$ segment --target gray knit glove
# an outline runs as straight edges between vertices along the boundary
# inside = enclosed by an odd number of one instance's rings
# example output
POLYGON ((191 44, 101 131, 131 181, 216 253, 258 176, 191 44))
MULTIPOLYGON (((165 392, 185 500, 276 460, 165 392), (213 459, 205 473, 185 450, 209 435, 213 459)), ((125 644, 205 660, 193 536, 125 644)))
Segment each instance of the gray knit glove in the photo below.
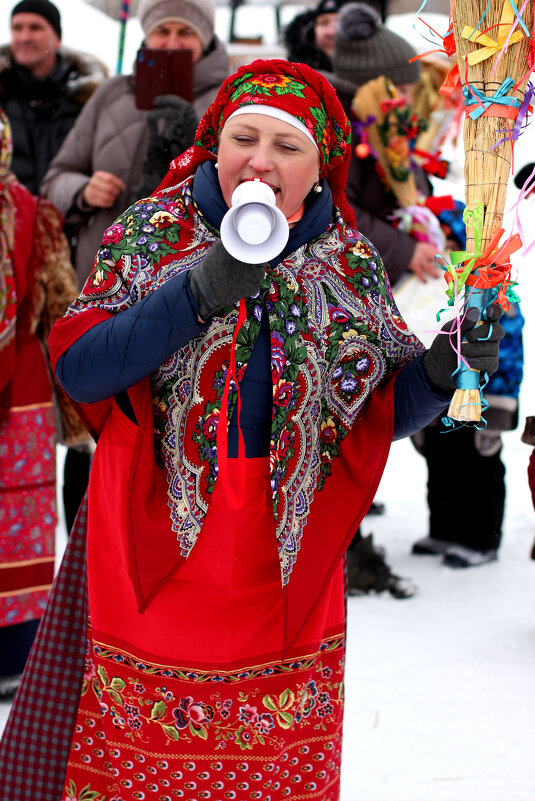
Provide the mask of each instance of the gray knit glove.
POLYGON ((225 307, 233 305, 242 298, 256 295, 259 290, 261 283, 265 275, 265 264, 253 265, 237 260, 226 251, 220 239, 208 252, 201 263, 189 272, 189 280, 192 293, 199 306, 200 316, 205 320, 211 315, 225 307))
MULTIPOLYGON (((462 344, 461 352, 471 368, 490 375, 497 370, 499 359, 499 343, 504 335, 504 329, 498 321, 503 312, 500 306, 495 303, 486 310, 486 320, 479 326, 475 327, 480 314, 474 307, 468 310, 461 325, 462 344)), ((443 333, 435 337, 430 348, 424 356, 422 364, 427 377, 434 390, 445 394, 452 393, 457 387, 451 375, 457 368, 457 355, 451 345, 449 337, 443 333)), ((455 321, 449 321, 440 330, 449 332, 455 321)))

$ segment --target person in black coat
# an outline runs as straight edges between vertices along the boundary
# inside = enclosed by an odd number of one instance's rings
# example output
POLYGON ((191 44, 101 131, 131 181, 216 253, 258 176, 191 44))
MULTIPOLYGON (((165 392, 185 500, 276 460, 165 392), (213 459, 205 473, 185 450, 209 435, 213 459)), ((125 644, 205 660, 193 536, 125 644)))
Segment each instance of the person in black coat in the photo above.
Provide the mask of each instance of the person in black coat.
POLYGON ((101 80, 106 77, 107 70, 98 60, 92 57, 61 49, 61 23, 59 11, 49 0, 23 0, 13 8, 11 16, 11 43, 0 48, 0 103, 10 122, 13 140, 12 170, 20 181, 34 194, 38 194, 41 181, 86 101, 101 80))
MULTIPOLYGON (((334 50, 334 43, 337 26, 338 12, 347 0, 321 0, 316 8, 307 10, 299 14, 286 26, 283 36, 284 45, 287 49, 287 61, 304 63, 320 71, 332 71, 332 61, 334 50)), ((369 4, 385 17, 387 0, 370 0, 369 4)))
MULTIPOLYGON (((421 65, 419 60, 409 61, 418 54, 409 42, 382 24, 378 12, 368 3, 352 2, 345 5, 338 16, 333 56, 333 73, 325 75, 334 86, 345 110, 351 118, 351 105, 357 89, 382 75, 389 79, 410 102, 412 92, 420 77, 421 65)), ((399 206, 399 201, 377 172, 377 159, 371 154, 362 159, 353 148, 352 157, 347 179, 346 196, 356 215, 358 227, 378 248, 393 287, 406 274, 412 272, 422 281, 440 276, 435 261, 436 247, 428 242, 419 242, 393 225, 390 216, 399 206)), ((414 163, 410 167, 418 190, 423 197, 432 194, 432 187, 423 170, 414 163)))

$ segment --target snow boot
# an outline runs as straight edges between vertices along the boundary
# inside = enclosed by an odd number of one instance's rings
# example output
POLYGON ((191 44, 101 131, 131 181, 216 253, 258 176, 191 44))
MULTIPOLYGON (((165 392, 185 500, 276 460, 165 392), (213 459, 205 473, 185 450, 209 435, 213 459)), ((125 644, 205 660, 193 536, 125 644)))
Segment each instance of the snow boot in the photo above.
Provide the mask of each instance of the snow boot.
POLYGON ((386 513, 386 507, 384 503, 380 501, 373 500, 365 516, 380 516, 386 513))
POLYGON ((443 540, 428 536, 415 541, 412 547, 412 554, 417 555, 441 555, 445 553, 447 549, 457 544, 453 541, 443 540))
POLYGON ((15 695, 22 678, 22 674, 7 676, 0 676, 0 700, 5 701, 13 699, 15 695))
POLYGON ((454 545, 446 550, 443 559, 443 564, 453 568, 465 568, 483 565, 497 560, 497 550, 495 549, 482 551, 464 546, 460 545, 454 545))
POLYGON ((374 546, 371 535, 353 541, 347 551, 348 591, 349 595, 360 595, 387 591, 395 598, 401 599, 412 597, 417 591, 417 587, 408 579, 395 575, 386 562, 384 549, 374 546))

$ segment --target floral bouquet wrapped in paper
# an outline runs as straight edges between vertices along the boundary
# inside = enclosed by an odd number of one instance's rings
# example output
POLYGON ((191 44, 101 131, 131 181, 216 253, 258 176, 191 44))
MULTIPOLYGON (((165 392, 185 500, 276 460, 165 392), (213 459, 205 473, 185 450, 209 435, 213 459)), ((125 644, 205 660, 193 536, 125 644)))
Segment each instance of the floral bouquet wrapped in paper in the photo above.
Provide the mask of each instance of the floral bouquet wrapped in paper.
POLYGON ((428 174, 445 179, 449 168, 449 162, 442 157, 442 149, 448 141, 455 141, 458 133, 462 111, 462 96, 459 88, 454 89, 450 94, 441 94, 440 89, 452 66, 452 61, 444 55, 428 54, 421 58, 422 69, 420 78, 414 90, 411 107, 412 113, 427 121, 427 126, 418 136, 413 149, 413 158, 428 174))
POLYGON ((400 209, 390 216, 392 224, 419 241, 432 242, 439 251, 443 251, 445 241, 437 218, 425 204, 425 199, 419 194, 414 177, 412 165, 412 154, 416 140, 428 124, 423 119, 414 114, 407 100, 387 77, 381 76, 366 83, 357 90, 352 105, 352 112, 358 122, 354 127, 369 149, 363 155, 370 153, 377 159, 377 169, 386 187, 392 191, 397 198, 400 209))
POLYGON ((426 126, 425 121, 413 114, 404 96, 399 93, 393 83, 387 77, 381 76, 366 83, 358 89, 353 100, 352 109, 353 115, 367 127, 365 137, 373 154, 377 160, 380 174, 385 183, 395 194, 401 206, 407 207, 418 203, 418 193, 411 169, 411 152, 418 135, 426 126))

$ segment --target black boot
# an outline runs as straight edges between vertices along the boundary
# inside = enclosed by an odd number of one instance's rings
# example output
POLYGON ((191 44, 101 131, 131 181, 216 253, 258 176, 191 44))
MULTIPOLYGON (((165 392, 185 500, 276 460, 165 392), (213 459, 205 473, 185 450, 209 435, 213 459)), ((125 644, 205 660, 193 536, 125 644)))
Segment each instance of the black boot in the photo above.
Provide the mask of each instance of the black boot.
POLYGON ((348 595, 358 595, 388 591, 394 597, 399 599, 412 597, 417 591, 417 587, 409 579, 394 575, 385 560, 385 550, 374 546, 371 534, 366 537, 360 538, 355 537, 347 550, 348 595))

